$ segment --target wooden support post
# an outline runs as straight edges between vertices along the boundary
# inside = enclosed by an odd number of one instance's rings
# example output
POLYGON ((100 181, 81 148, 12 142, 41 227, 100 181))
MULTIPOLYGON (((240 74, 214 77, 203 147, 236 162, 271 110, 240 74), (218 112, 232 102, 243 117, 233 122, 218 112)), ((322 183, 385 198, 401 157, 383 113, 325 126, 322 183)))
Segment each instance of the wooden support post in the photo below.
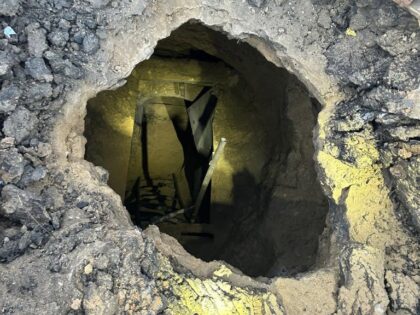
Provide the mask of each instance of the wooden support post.
POLYGON ((200 189, 199 193, 195 202, 194 207, 192 218, 191 217, 192 222, 195 222, 205 194, 212 177, 217 163, 220 158, 222 154, 227 141, 226 140, 225 138, 221 138, 221 139, 215 152, 212 159, 209 164, 209 167, 206 174, 200 189))

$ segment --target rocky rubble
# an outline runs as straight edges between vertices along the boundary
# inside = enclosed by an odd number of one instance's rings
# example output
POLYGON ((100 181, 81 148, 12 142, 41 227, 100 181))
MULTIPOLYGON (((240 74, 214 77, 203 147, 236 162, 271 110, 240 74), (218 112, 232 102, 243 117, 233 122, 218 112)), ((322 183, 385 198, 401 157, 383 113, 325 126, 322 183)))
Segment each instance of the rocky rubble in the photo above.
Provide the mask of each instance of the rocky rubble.
MULTIPOLYGON (((420 226, 418 183, 420 169, 419 128, 419 37, 417 20, 389 1, 372 0, 254 1, 233 3, 209 1, 171 4, 165 1, 49 0, 3 0, 0 4, 1 33, 0 38, 0 279, 0 312, 5 314, 34 312, 46 314, 93 314, 134 313, 154 314, 176 310, 201 312, 207 303, 233 309, 236 295, 243 305, 254 300, 266 314, 283 312, 281 292, 257 283, 243 285, 239 274, 235 283, 197 274, 156 248, 156 240, 131 225, 118 197, 106 186, 107 172, 82 161, 71 162, 71 143, 84 143, 78 137, 84 130, 57 124, 65 115, 102 89, 110 88, 126 77, 137 62, 149 57, 157 40, 165 37, 182 22, 195 19, 223 28, 235 38, 261 37, 268 48, 260 48, 267 56, 282 55, 284 65, 309 85, 327 87, 318 94, 328 103, 328 94, 336 94, 337 101, 325 127, 328 131, 319 150, 335 157, 334 172, 339 173, 342 166, 355 183, 341 184, 328 179, 329 169, 319 171, 322 183, 331 200, 331 212, 324 246, 330 257, 327 271, 340 279, 334 292, 337 314, 384 314, 388 310, 417 314, 419 309, 418 298, 419 286, 418 233, 420 226), (351 210, 347 197, 364 182, 374 182, 374 177, 358 177, 351 172, 363 171, 373 165, 384 174, 387 186, 376 185, 383 191, 390 189, 397 224, 385 215, 376 217, 369 228, 372 232, 383 223, 393 230, 379 234, 387 241, 379 247, 372 241, 353 238, 351 210), (6 26, 12 27, 18 35, 8 39, 2 32, 6 26), (205 288, 213 294, 208 300, 204 300, 199 288, 205 288), (374 148, 360 147, 363 141, 374 142, 374 148), (61 143, 57 134, 64 133, 71 129, 61 143), (339 198, 334 195, 335 187, 342 187, 339 198), (310 75, 319 70, 316 80, 310 75)), ((384 211, 387 206, 381 195, 376 204, 384 211)), ((77 114, 78 124, 82 126, 83 114, 77 114)), ((374 211, 364 206, 367 218, 374 211)))

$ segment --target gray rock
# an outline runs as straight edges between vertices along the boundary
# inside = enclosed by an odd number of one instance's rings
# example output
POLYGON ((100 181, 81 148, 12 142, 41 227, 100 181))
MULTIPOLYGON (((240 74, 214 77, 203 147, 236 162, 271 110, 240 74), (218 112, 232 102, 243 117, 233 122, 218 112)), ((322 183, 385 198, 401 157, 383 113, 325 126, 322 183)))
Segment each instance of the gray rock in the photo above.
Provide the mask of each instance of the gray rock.
POLYGON ((54 0, 54 7, 60 10, 64 8, 70 8, 72 6, 73 2, 73 0, 54 0))
POLYGON ((418 309, 419 298, 420 294, 420 288, 418 284, 411 277, 400 272, 391 271, 387 271, 385 276, 389 289, 391 302, 390 305, 392 311, 396 312, 399 310, 413 310, 418 309))
POLYGON ((13 185, 9 184, 4 187, 1 193, 2 203, 0 207, 0 214, 13 221, 18 222, 32 228, 38 227, 40 224, 48 223, 51 218, 42 204, 41 200, 31 193, 20 189, 13 185))
POLYGON ((348 119, 342 120, 338 120, 336 123, 336 130, 341 132, 356 131, 362 128, 366 125, 367 122, 372 121, 375 117, 373 113, 367 113, 357 112, 352 115, 349 115, 348 119))
POLYGON ((6 113, 14 110, 16 107, 18 103, 19 99, 21 95, 21 91, 20 90, 16 85, 13 84, 3 88, 0 92, 0 113, 6 113))
POLYGON ((397 10, 398 10, 397 6, 383 6, 376 11, 376 15, 374 21, 378 27, 383 28, 388 28, 397 26, 399 24, 397 10))
POLYGON ((92 54, 96 52, 99 48, 99 41, 98 37, 94 34, 93 33, 89 33, 85 36, 84 36, 82 44, 82 49, 85 53, 90 54, 92 54))
POLYGON ((84 71, 70 62, 71 61, 66 60, 64 65, 63 74, 69 78, 78 79, 82 77, 83 77, 84 71))
POLYGON ((42 158, 47 156, 52 153, 51 145, 48 143, 39 142, 36 147, 36 154, 37 156, 42 158))
POLYGON ((362 14, 359 12, 356 14, 351 18, 350 27, 351 28, 356 31, 362 30, 368 26, 368 21, 366 17, 362 14))
POLYGON ((324 28, 327 29, 331 28, 332 22, 331 18, 329 14, 328 10, 324 9, 322 10, 321 10, 318 16, 318 22, 317 20, 318 25, 319 25, 324 28))
POLYGON ((110 1, 111 0, 87 0, 87 2, 88 2, 93 6, 91 7, 98 8, 105 7, 110 1))
POLYGON ((52 44, 57 46, 60 47, 64 47, 69 39, 69 34, 67 30, 59 29, 57 29, 52 32, 48 34, 48 39, 52 44))
POLYGON ((21 0, 1 0, 0 5, 0 15, 9 16, 15 16, 18 11, 20 7, 21 0))
POLYGON ((60 29, 68 31, 71 27, 71 23, 65 19, 62 19, 60 20, 58 25, 60 29))
POLYGON ((14 147, 15 143, 15 139, 11 137, 4 137, 0 142, 0 149, 6 149, 14 147))
POLYGON ((28 91, 27 97, 28 101, 32 102, 37 101, 43 100, 48 98, 51 97, 52 93, 52 88, 50 83, 39 83, 41 84, 36 84, 31 87, 28 91))
POLYGON ((107 170, 100 166, 95 166, 94 168, 94 172, 95 176, 100 182, 105 184, 108 182, 109 178, 109 173, 107 170))
POLYGON ((28 137, 35 128, 38 122, 36 115, 23 107, 19 107, 10 115, 4 123, 3 131, 5 135, 11 137, 15 138, 18 143, 28 137))
POLYGON ((361 42, 354 38, 344 38, 337 41, 327 49, 326 55, 329 60, 327 68, 328 73, 333 74, 346 84, 350 83, 362 87, 369 87, 375 84, 382 79, 391 60, 382 50, 372 48, 366 49, 361 42))
POLYGON ((30 76, 37 80, 42 81, 50 82, 53 78, 50 71, 45 63, 44 59, 39 57, 33 57, 35 58, 28 59, 25 63, 25 69, 30 76))
POLYGON ((78 44, 82 45, 84 37, 85 37, 86 33, 83 31, 79 31, 75 33, 73 37, 73 41, 78 44))
POLYGON ((31 179, 36 182, 37 181, 41 180, 41 179, 45 178, 45 177, 47 173, 45 167, 41 166, 37 166, 34 170, 31 175, 31 179))
POLYGON ((10 183, 17 183, 23 174, 25 163, 23 156, 14 148, 10 150, 0 150, 0 180, 7 184, 10 183))
POLYGON ((409 36, 405 35, 407 34, 401 30, 395 29, 391 29, 381 36, 376 39, 377 44, 383 49, 391 54, 391 55, 396 56, 400 54, 409 53, 414 49, 420 52, 420 41, 418 38, 419 34, 413 33, 409 36), (397 41, 398 45, 394 45, 397 41))
POLYGON ((42 57, 43 52, 48 49, 48 46, 46 40, 46 32, 44 29, 40 28, 38 23, 35 23, 30 25, 26 28, 28 39, 28 48, 30 55, 37 57, 42 57))
POLYGON ((267 0, 248 0, 248 3, 252 6, 259 8, 260 8, 265 5, 266 1, 267 0))
POLYGON ((417 127, 419 126, 401 126, 389 130, 390 135, 398 139, 403 141, 407 141, 411 138, 419 138, 420 136, 420 128, 417 127))
POLYGON ((0 76, 7 74, 11 68, 13 64, 8 53, 4 51, 0 51, 0 76))
POLYGON ((419 231, 420 227, 420 213, 418 205, 420 204, 420 196, 418 192, 418 178, 420 178, 420 156, 414 156, 407 160, 401 160, 394 165, 394 166, 390 168, 390 173, 393 178, 396 185, 396 192, 400 200, 406 208, 411 217, 411 219, 415 226, 419 231))
POLYGON ((45 52, 45 56, 49 62, 51 66, 53 72, 59 74, 63 74, 68 77, 75 79, 78 79, 82 77, 84 73, 83 70, 76 66, 68 60, 64 60, 60 55, 50 51, 45 52))
POLYGON ((384 79, 390 85, 395 88, 399 90, 412 90, 418 88, 420 82, 419 73, 420 68, 419 66, 420 62, 420 58, 413 57, 409 56, 405 56, 400 58, 395 58, 389 67, 386 75, 384 79))

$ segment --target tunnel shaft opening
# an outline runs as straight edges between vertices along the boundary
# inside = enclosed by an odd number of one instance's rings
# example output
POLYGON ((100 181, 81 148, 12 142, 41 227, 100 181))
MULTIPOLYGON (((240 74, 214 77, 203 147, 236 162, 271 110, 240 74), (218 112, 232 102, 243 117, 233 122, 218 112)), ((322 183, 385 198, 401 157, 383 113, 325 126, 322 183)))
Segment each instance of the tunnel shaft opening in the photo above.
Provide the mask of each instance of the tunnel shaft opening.
POLYGON ((88 102, 85 124, 86 148, 86 159, 107 169, 110 174, 108 183, 122 198, 135 224, 145 229, 149 224, 157 224, 161 231, 175 237, 191 254, 206 261, 223 260, 251 276, 275 276, 306 271, 313 267, 317 255, 318 239, 324 228, 328 205, 319 185, 314 167, 312 133, 320 106, 296 77, 269 62, 253 46, 230 39, 223 34, 197 23, 186 23, 159 42, 151 58, 141 63, 135 68, 124 86, 116 90, 102 92, 88 102), (227 144, 215 168, 198 211, 193 210, 216 149, 223 138, 227 138, 227 144))

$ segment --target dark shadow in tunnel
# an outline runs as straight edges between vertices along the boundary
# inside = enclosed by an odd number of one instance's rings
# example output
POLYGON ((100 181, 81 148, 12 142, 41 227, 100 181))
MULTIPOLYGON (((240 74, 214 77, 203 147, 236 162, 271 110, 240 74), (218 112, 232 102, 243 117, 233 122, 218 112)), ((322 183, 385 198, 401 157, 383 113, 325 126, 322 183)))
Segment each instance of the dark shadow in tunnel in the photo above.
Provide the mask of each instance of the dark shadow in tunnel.
POLYGON ((142 168, 144 176, 146 181, 149 186, 153 186, 153 182, 149 171, 149 165, 148 144, 148 134, 147 121, 142 116, 141 131, 140 137, 141 139, 141 144, 142 164, 142 168))
POLYGON ((274 252, 271 242, 271 235, 265 235, 259 232, 259 225, 262 219, 262 213, 259 209, 261 189, 255 178, 246 168, 232 176, 233 186, 233 204, 211 203, 211 216, 210 220, 214 237, 212 241, 207 240, 193 239, 182 244, 192 254, 206 261, 217 260, 221 259, 238 268, 249 276, 259 276, 264 275, 266 271, 270 269, 275 259, 274 252))

